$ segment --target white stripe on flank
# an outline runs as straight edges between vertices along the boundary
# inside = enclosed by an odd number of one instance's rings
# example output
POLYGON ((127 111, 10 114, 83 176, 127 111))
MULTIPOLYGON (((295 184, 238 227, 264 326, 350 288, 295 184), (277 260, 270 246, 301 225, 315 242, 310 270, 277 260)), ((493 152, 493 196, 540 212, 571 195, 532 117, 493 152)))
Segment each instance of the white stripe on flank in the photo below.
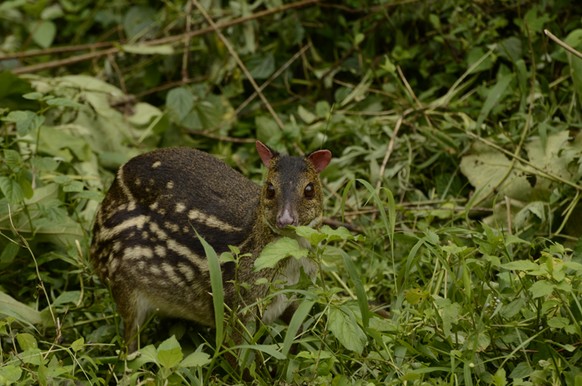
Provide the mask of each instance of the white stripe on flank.
POLYGON ((123 232, 129 229, 134 228, 141 230, 144 226, 147 221, 151 220, 149 216, 141 215, 130 218, 115 226, 111 228, 102 228, 97 238, 101 241, 111 239, 123 232))
POLYGON ((206 214, 202 212, 195 209, 191 209, 188 213, 188 218, 194 222, 200 223, 212 228, 223 230, 229 232, 237 232, 241 230, 241 228, 233 226, 219 219, 215 216, 206 214))

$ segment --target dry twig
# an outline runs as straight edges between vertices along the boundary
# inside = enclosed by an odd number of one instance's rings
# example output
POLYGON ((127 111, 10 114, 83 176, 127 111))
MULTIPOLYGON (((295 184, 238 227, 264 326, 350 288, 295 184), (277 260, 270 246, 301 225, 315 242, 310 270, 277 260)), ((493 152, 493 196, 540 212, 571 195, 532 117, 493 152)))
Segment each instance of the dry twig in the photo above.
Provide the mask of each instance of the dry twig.
POLYGON ((578 57, 578 58, 582 58, 582 53, 578 51, 558 38, 548 30, 544 28, 544 33, 552 40, 572 54, 578 57))
MULTIPOLYGON (((84 50, 99 50, 92 52, 75 56, 60 60, 55 60, 38 64, 11 69, 11 73, 18 74, 33 73, 44 70, 59 67, 64 67, 72 64, 95 59, 112 54, 123 52, 123 45, 126 42, 99 42, 99 43, 79 45, 64 47, 58 47, 41 50, 36 50, 0 56, 0 61, 12 59, 21 59, 29 57, 84 50)), ((185 33, 142 42, 143 45, 152 46, 170 44, 176 44, 195 37, 226 28, 286 11, 292 9, 304 7, 318 3, 321 0, 303 0, 297 2, 262 11, 246 16, 224 22, 216 23, 214 27, 209 27, 187 32, 185 33)))
POLYGON ((273 108, 262 92, 260 88, 252 76, 234 48, 223 34, 204 8, 199 3, 197 0, 192 0, 192 2, 202 14, 207 21, 221 40, 239 67, 243 72, 268 110, 281 130, 285 127, 273 108))

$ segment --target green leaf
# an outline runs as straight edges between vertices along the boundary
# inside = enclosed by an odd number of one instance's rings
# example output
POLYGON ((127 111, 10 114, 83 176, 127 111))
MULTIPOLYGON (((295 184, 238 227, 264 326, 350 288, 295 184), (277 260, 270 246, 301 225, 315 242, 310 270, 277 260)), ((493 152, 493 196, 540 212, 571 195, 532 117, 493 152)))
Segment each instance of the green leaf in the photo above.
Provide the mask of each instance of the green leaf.
POLYGON ((183 355, 182 350, 179 343, 173 334, 170 338, 161 343, 157 349, 157 363, 163 368, 169 369, 174 367, 178 365, 183 359, 183 355))
POLYGON ((301 327, 302 324, 312 308, 316 302, 309 300, 303 300, 296 309, 290 322, 286 333, 281 351, 286 357, 290 350, 297 333, 301 327))
POLYGON ((84 105, 67 98, 57 97, 55 98, 51 98, 46 101, 47 105, 54 106, 66 107, 77 108, 82 108, 83 106, 84 105))
POLYGON ((20 250, 20 246, 14 242, 8 242, 4 247, 0 255, 0 269, 6 268, 8 266, 13 262, 16 256, 20 250))
POLYGON ((57 306, 70 303, 75 304, 79 303, 81 296, 81 291, 65 291, 60 294, 55 300, 53 304, 53 306, 57 306))
POLYGON ((210 356, 206 353, 202 352, 194 352, 190 354, 180 362, 180 367, 201 367, 206 365, 211 362, 210 356))
POLYGON ((353 239, 355 237, 351 233, 347 228, 341 226, 334 229, 327 225, 321 226, 320 232, 324 234, 328 241, 345 241, 353 239))
POLYGON ((514 77, 514 74, 508 74, 501 77, 495 85, 488 91, 486 99, 479 114, 475 127, 479 130, 481 126, 485 120, 489 115, 493 108, 498 105, 514 77))
POLYGON ((370 315, 368 298, 367 297, 366 291, 362 282, 360 273, 352 260, 352 257, 342 250, 340 250, 343 259, 344 265, 349 274, 351 280, 355 289, 356 294, 358 302, 359 308, 362 318, 362 324, 366 329, 369 324, 370 315))
POLYGON ((419 288, 412 288, 404 291, 404 296, 407 302, 413 305, 419 304, 422 301, 428 298, 430 294, 426 291, 424 291, 419 288))
POLYGON ((215 95, 208 95, 203 98, 197 96, 191 95, 192 102, 192 106, 190 110, 186 112, 188 106, 190 101, 184 101, 177 103, 174 99, 170 100, 171 104, 166 103, 169 108, 170 117, 179 124, 191 130, 197 130, 210 129, 215 130, 219 128, 229 129, 226 120, 228 117, 230 105, 225 98, 215 95), (187 115, 182 115, 185 111, 187 115))
POLYGON ((17 182, 20 187, 21 190, 25 199, 29 199, 33 196, 34 192, 31 181, 29 179, 26 172, 22 171, 17 177, 17 182))
POLYGON ((532 369, 528 363, 524 361, 517 364, 514 369, 510 372, 509 378, 516 379, 522 379, 528 377, 532 374, 532 369))
MULTIPOLYGON (((547 138, 537 137, 532 139, 525 144, 524 148, 526 149, 528 158, 533 165, 547 173, 566 179, 573 178, 570 168, 571 163, 582 155, 578 146, 573 146, 570 142, 570 132, 567 130, 563 130, 548 135, 547 138)), ((545 178, 537 177, 534 187, 549 190, 551 181, 545 178)))
POLYGON ((297 259, 305 257, 308 255, 308 250, 300 246, 297 240, 286 237, 282 237, 268 244, 263 250, 259 256, 255 261, 255 270, 258 271, 267 268, 274 268, 278 262, 290 256, 297 259))
POLYGON ((23 94, 22 97, 29 100, 39 100, 43 98, 45 96, 41 93, 39 92, 28 92, 30 93, 23 94))
POLYGON ((282 138, 282 133, 276 122, 269 116, 260 115, 255 118, 256 134, 257 138, 263 140, 268 139, 274 143, 276 143, 282 138))
POLYGON ((24 199, 24 195, 22 190, 18 182, 11 178, 7 177, 0 177, 0 190, 10 203, 13 204, 20 203, 24 199))
POLYGON ((75 157, 83 161, 87 161, 91 159, 92 156, 91 149, 88 142, 79 135, 65 131, 58 127, 43 126, 40 130, 40 140, 38 145, 41 152, 63 159, 68 162, 73 162, 75 157))
POLYGON ((249 349, 263 352, 274 358, 279 360, 283 360, 287 359, 286 356, 279 351, 280 345, 276 344, 267 345, 265 344, 255 344, 251 345, 247 344, 243 344, 236 347, 243 349, 249 349))
POLYGON ((582 103, 582 59, 574 56, 570 54, 568 56, 570 68, 570 73, 574 86, 574 90, 578 97, 579 103, 582 103))
POLYGON ((461 172, 465 175, 476 190, 471 201, 475 203, 479 203, 493 193, 497 192, 515 199, 523 201, 528 201, 531 195, 531 186, 527 179, 526 173, 522 171, 516 171, 509 159, 499 152, 486 149, 477 148, 475 154, 468 155, 462 158, 460 165, 461 172))
POLYGON ((0 384, 5 385, 9 385, 18 381, 22 375, 22 371, 21 367, 15 365, 9 364, 3 364, 0 368, 0 384))
POLYGON ((17 320, 24 323, 32 325, 40 324, 42 320, 40 314, 40 312, 34 309, 23 303, 19 302, 5 293, 0 292, 0 315, 9 316, 13 317, 17 320))
POLYGON ((56 26, 53 22, 44 20, 42 21, 38 21, 31 24, 31 29, 32 38, 37 44, 43 48, 47 48, 51 46, 53 42, 54 38, 56 34, 56 26))
POLYGON ((16 335, 16 339, 18 343, 21 350, 25 351, 31 349, 37 349, 38 345, 36 340, 32 334, 26 333, 20 333, 16 335))
POLYGON ((446 337, 451 337, 452 333, 452 327, 458 323, 459 323, 462 310, 462 308, 460 304, 450 301, 452 300, 439 298, 434 301, 438 307, 438 311, 440 316, 442 320, 442 324, 443 332, 446 337))
POLYGON ((366 334, 358 324, 352 312, 347 308, 341 308, 332 307, 329 312, 328 317, 328 327, 331 332, 345 348, 358 354, 362 354, 367 340, 366 334))
POLYGON ((564 266, 569 269, 573 270, 579 274, 582 274, 582 264, 577 262, 569 261, 565 262, 564 261, 564 266))
POLYGON ((564 38, 564 42, 574 48, 578 49, 582 49, 582 29, 574 29, 564 38))
POLYGON ((297 235, 304 238, 309 242, 311 246, 316 246, 327 237, 327 236, 318 230, 311 227, 305 226, 298 226, 295 230, 297 235))
POLYGON ((37 366, 41 366, 49 360, 44 360, 41 350, 35 347, 25 350, 18 355, 19 358, 23 363, 37 366))
POLYGON ((523 56, 522 44, 521 40, 517 37, 513 36, 510 36, 499 43, 497 47, 500 56, 504 57, 510 60, 514 63, 518 61, 523 56))
POLYGON ((84 191, 84 184, 80 181, 79 181, 72 180, 67 183, 63 185, 63 191, 66 192, 80 192, 84 191))
POLYGON ((204 249, 208 264, 211 285, 213 305, 215 320, 215 335, 216 347, 221 347, 224 339, 224 307, 224 293, 222 277, 222 272, 218 256, 213 247, 196 232, 196 234, 204 249))
POLYGON ((257 80, 267 79, 275 70, 275 61, 274 57, 272 53, 269 52, 261 56, 257 56, 250 60, 246 63, 250 73, 253 78, 257 80))
POLYGON ((148 31, 157 25, 156 17, 157 19, 156 11, 152 8, 147 6, 138 5, 132 7, 127 10, 123 22, 123 27, 130 40, 141 38, 148 33, 148 31))
POLYGON ((175 88, 169 91, 166 97, 166 108, 171 117, 177 122, 182 121, 190 112, 193 109, 195 100, 194 95, 189 91, 182 87, 178 87, 180 88, 175 88))
POLYGON ((80 337, 80 338, 74 341, 70 346, 74 352, 78 352, 83 349, 85 342, 83 337, 80 337))
POLYGON ((538 16, 538 8, 534 7, 529 10, 525 13, 524 20, 528 27, 530 33, 535 32, 540 33, 546 24, 552 20, 551 16, 545 12, 538 16))
POLYGON ((550 283, 544 280, 540 280, 540 281, 535 282, 529 289, 534 299, 537 298, 544 297, 549 295, 553 292, 554 288, 554 286, 550 283))
POLYGON ((493 384, 496 386, 505 386, 507 385, 506 374, 505 370, 503 368, 499 368, 495 373, 493 377, 493 384))
POLYGON ((144 347, 139 350, 139 354, 134 358, 128 362, 128 367, 131 369, 138 369, 145 364, 150 363, 154 363, 158 364, 157 351, 154 345, 149 345, 144 347))
POLYGON ((569 319, 565 317, 556 316, 548 319, 547 323, 549 327, 556 328, 560 329, 565 328, 570 325, 570 323, 569 319))
POLYGON ((35 113, 31 111, 27 111, 15 110, 17 111, 12 111, 2 120, 9 122, 15 123, 17 131, 20 136, 24 136, 37 129, 42 125, 45 119, 44 116, 40 116, 35 113))
POLYGON ((22 158, 19 152, 16 151, 11 149, 5 149, 4 152, 4 161, 7 166, 12 169, 20 166, 22 162, 22 158))
POLYGON ((523 298, 521 297, 517 299, 506 305, 503 305, 500 312, 503 317, 508 318, 512 318, 516 315, 521 311, 524 310, 524 307, 527 301, 523 298))
POLYGON ((529 260, 517 260, 512 262, 501 264, 501 268, 508 270, 533 271, 538 271, 541 269, 540 265, 533 262, 529 260))

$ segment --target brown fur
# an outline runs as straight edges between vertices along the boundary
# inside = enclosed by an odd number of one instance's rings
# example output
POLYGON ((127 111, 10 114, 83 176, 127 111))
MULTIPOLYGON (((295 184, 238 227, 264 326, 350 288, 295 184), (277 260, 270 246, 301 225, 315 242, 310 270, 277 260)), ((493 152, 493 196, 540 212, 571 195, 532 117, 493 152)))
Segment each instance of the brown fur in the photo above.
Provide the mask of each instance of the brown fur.
MULTIPOLYGON (((286 225, 319 225, 322 217, 322 190, 318 174, 329 162, 332 154, 325 150, 315 152, 305 157, 292 157, 278 154, 257 141, 257 149, 268 170, 263 187, 259 187, 222 162, 207 154, 193 149, 179 148, 157 150, 137 157, 122 166, 97 215, 91 249, 91 259, 101 279, 109 284, 120 314, 124 320, 125 340, 131 352, 137 348, 136 338, 140 327, 151 312, 157 312, 173 317, 180 317, 214 328, 214 315, 207 261, 194 229, 220 253, 228 250, 228 245, 240 246, 241 254, 250 253, 250 258, 241 258, 237 266, 230 262, 222 266, 224 295, 228 307, 234 310, 253 303, 267 295, 270 286, 256 284, 257 279, 264 277, 273 282, 287 263, 283 261, 279 267, 255 272, 254 261, 265 246, 286 231, 286 225), (250 286, 250 290, 240 289, 250 286)), ((283 309, 275 311, 275 315, 283 313, 283 309)))

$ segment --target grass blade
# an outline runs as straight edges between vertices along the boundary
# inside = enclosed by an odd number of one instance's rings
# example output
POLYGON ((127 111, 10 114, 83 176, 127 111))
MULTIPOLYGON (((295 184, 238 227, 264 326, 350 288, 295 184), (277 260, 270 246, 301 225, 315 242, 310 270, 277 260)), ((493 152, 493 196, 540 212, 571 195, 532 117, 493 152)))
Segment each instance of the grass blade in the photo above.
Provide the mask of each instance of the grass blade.
POLYGON ((217 353, 224 340, 224 295, 221 269, 218 256, 214 248, 203 239, 201 235, 196 232, 196 234, 204 249, 209 267, 210 279, 215 317, 216 339, 216 343, 217 353))

